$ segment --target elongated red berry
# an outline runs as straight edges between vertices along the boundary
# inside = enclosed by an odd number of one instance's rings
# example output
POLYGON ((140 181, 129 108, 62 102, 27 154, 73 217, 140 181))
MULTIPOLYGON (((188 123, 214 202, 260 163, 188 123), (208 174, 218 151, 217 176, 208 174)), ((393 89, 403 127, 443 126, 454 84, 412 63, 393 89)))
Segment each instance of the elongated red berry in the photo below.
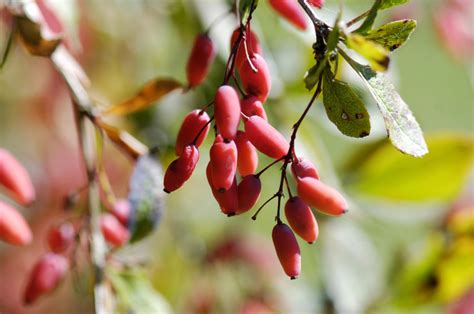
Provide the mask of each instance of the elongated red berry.
POLYGON ((194 87, 200 84, 205 78, 208 72, 210 67, 214 60, 216 53, 214 45, 211 39, 205 34, 200 34, 195 40, 187 65, 186 70, 188 82, 190 87, 194 87))
POLYGON ((237 213, 238 209, 238 190, 237 181, 235 177, 231 186, 227 191, 219 192, 214 185, 212 181, 211 172, 211 167, 209 162, 206 169, 206 174, 212 193, 214 197, 218 203, 220 208, 223 213, 229 216, 233 216, 237 213))
MULTIPOLYGON (((256 34, 251 31, 249 27, 247 27, 245 35, 245 41, 247 48, 248 55, 251 56, 255 53, 262 54, 262 49, 259 40, 256 34)), ((247 57, 246 53, 243 38, 238 48, 235 60, 235 65, 236 69, 240 69, 241 66, 247 57)), ((240 30, 239 26, 232 34, 230 44, 231 52, 235 43, 239 36, 240 30)))
POLYGON ((172 162, 168 167, 165 174, 164 179, 164 191, 168 193, 172 192, 176 190, 182 186, 191 176, 196 166, 199 159, 199 152, 198 148, 194 145, 186 145, 180 157, 172 162))
POLYGON ((341 215, 347 212, 348 205, 345 199, 338 191, 331 187, 314 178, 308 177, 297 179, 297 188, 299 196, 311 206, 326 214, 336 216, 341 215))
POLYGON ((231 140, 235 138, 239 124, 240 120, 240 115, 241 111, 240 106, 240 101, 237 93, 233 87, 226 85, 224 85, 219 87, 216 94, 214 103, 215 109, 214 115, 217 128, 220 133, 224 139, 231 140))
POLYGON ((7 150, 0 149, 0 184, 6 187, 11 193, 14 198, 22 205, 29 205, 35 198, 35 191, 27 171, 7 150))
POLYGON ((287 154, 289 149, 289 144, 280 132, 279 132, 263 119, 258 116, 251 116, 245 123, 245 129, 247 137, 252 144, 261 152, 272 158, 277 159, 281 158, 287 154))
POLYGON ((7 242, 14 245, 25 245, 31 242, 32 238, 32 233, 30 228, 25 220, 21 214, 15 209, 9 205, 5 203, 0 201, 0 240, 7 242))
POLYGON ((113 246, 118 247, 124 245, 128 240, 130 236, 128 229, 122 225, 119 221, 114 215, 107 213, 101 215, 100 220, 100 224, 102 233, 106 241, 113 246))
POLYGON ((295 178, 296 179, 306 177, 311 177, 316 179, 320 179, 316 168, 311 161, 301 158, 296 159, 291 165, 291 169, 292 173, 295 178))
POLYGON ((180 156, 185 146, 192 144, 200 132, 201 132, 195 143, 198 148, 202 143, 206 137, 209 131, 210 127, 209 121, 210 119, 207 113, 202 110, 197 109, 187 114, 181 126, 177 136, 176 143, 176 154, 180 156))
POLYGON ((303 239, 309 243, 312 243, 317 240, 318 234, 318 225, 315 217, 307 203, 303 201, 300 197, 296 196, 291 198, 286 202, 285 209, 285 215, 287 219, 289 224, 295 233, 299 235, 303 239))
POLYGON ((218 135, 210 151, 210 162, 212 182, 218 191, 222 192, 228 190, 231 186, 233 182, 237 167, 237 148, 234 141, 224 141, 220 135, 218 135))
POLYGON ((259 198, 261 190, 261 182, 258 176, 253 175, 249 175, 244 177, 238 185, 238 205, 239 203, 238 213, 243 213, 251 209, 255 205, 259 198))
POLYGON ((261 101, 256 97, 254 96, 249 96, 251 97, 244 98, 241 102, 241 109, 242 113, 249 117, 255 115, 259 116, 262 118, 267 121, 267 115, 261 101))
POLYGON ((66 257, 53 253, 47 253, 35 264, 28 278, 28 283, 24 295, 24 304, 31 304, 41 296, 53 292, 64 278, 69 268, 69 264, 66 257))
POLYGON ((258 154, 255 147, 248 139, 244 131, 238 131, 235 142, 237 147, 238 156, 237 163, 237 168, 240 175, 244 177, 251 174, 254 174, 258 166, 258 154))
POLYGON ((67 222, 53 227, 49 230, 47 238, 49 247, 53 252, 58 253, 64 252, 68 250, 72 245, 75 241, 76 231, 73 224, 67 222))
POLYGON ((117 199, 115 203, 113 205, 110 212, 125 226, 128 224, 130 218, 131 212, 131 205, 128 199, 117 199))
POLYGON ((310 5, 311 3, 311 5, 320 9, 321 9, 324 4, 324 0, 307 0, 310 5))
POLYGON ((308 23, 307 17, 306 17, 305 13, 296 0, 269 0, 269 2, 272 7, 276 11, 283 17, 299 29, 303 30, 307 29, 308 23))
POLYGON ((271 78, 269 70, 266 62, 263 57, 258 54, 254 54, 249 60, 245 60, 240 69, 240 74, 242 83, 245 90, 248 94, 255 96, 263 103, 267 100, 271 87, 271 78), (254 69, 257 71, 256 73, 254 69))
POLYGON ((279 260, 285 272, 291 279, 295 279, 299 276, 301 269, 301 260, 300 249, 295 236, 291 229, 287 225, 280 222, 273 229, 272 233, 272 237, 276 252, 279 260))

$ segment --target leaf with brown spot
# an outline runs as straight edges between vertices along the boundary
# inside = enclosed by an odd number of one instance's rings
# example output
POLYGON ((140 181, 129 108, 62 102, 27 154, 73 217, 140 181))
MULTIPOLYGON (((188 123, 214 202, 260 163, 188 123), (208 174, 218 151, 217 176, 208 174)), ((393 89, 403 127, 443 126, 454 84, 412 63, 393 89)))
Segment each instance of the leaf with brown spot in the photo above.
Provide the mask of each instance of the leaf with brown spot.
POLYGON ((182 84, 172 79, 165 79, 159 78, 150 81, 144 85, 144 86, 135 96, 117 104, 111 106, 105 110, 104 114, 124 115, 144 109, 150 106, 154 102, 160 99, 171 92, 179 88, 182 88, 182 84))
POLYGON ((352 137, 364 137, 369 135, 371 127, 369 114, 362 101, 354 92, 349 85, 333 78, 333 75, 329 67, 325 69, 323 85, 323 94, 324 104, 328 118, 332 121, 343 134, 352 137))
POLYGON ((417 21, 408 19, 404 20, 394 21, 381 26, 368 32, 365 37, 367 39, 375 42, 383 46, 391 51, 397 49, 403 45, 409 38, 415 29, 417 25, 417 21))

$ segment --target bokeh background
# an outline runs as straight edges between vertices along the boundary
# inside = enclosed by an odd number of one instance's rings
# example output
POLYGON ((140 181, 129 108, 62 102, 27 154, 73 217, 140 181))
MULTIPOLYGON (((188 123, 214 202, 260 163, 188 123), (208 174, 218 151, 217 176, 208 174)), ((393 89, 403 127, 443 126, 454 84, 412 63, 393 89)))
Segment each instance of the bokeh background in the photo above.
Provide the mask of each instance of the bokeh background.
MULTIPOLYGON (((139 274, 132 270, 114 279, 121 284, 120 299, 127 295, 137 312, 217 313, 464 313, 474 310, 474 201, 472 180, 474 116, 473 107, 473 17, 473 1, 412 0, 409 4, 381 13, 376 22, 377 26, 394 19, 415 18, 419 25, 409 42, 394 53, 389 74, 423 128, 431 153, 423 159, 402 155, 386 139, 382 118, 362 83, 349 67, 342 65, 340 75, 362 95, 371 113, 372 135, 362 140, 349 139, 340 134, 327 118, 320 99, 303 124, 297 140, 297 149, 316 164, 324 181, 339 188, 350 201, 350 212, 339 219, 316 213, 320 228, 320 239, 312 246, 301 241, 303 268, 300 278, 290 281, 281 270, 270 238, 277 204, 272 202, 253 222, 250 213, 230 219, 221 214, 210 192, 205 176, 210 138, 203 145, 201 159, 193 176, 183 188, 167 197, 164 214, 155 233, 140 243, 116 252, 120 261, 142 266, 139 274)), ((50 226, 71 215, 63 210, 64 196, 85 184, 84 168, 78 151, 77 136, 67 90, 47 59, 32 56, 16 41, 0 76, 0 145, 14 153, 29 169, 38 192, 38 201, 30 208, 22 210, 34 230, 35 241, 27 247, 18 248, 0 243, 0 313, 87 313, 92 311, 91 277, 86 267, 72 272, 58 290, 29 307, 20 305, 28 274, 33 264, 47 249, 45 233, 50 226)), ((185 65, 195 36, 230 7, 230 0, 55 0, 47 2, 60 16, 67 29, 70 47, 91 79, 90 93, 99 105, 113 104, 134 94, 146 81, 158 77, 171 77, 185 82, 185 65)), ((261 0, 251 27, 260 37, 273 79, 271 95, 265 106, 270 121, 287 136, 311 96, 302 82, 305 71, 312 66, 312 32, 302 33, 277 16, 265 0, 261 0)), ((231 33, 237 24, 235 16, 230 15, 209 31, 218 48, 218 56, 206 81, 202 86, 188 93, 175 92, 146 110, 111 122, 135 135, 148 145, 159 147, 161 160, 165 168, 174 158, 173 147, 176 134, 185 113, 209 103, 222 80, 231 33)), ((117 195, 125 197, 133 163, 111 144, 106 145, 106 167, 117 195)), ((262 176, 263 190, 258 205, 276 192, 279 173, 274 169, 262 176)), ((366 10, 372 3, 367 0, 345 0, 343 17, 347 20, 366 10)), ((331 24, 338 11, 338 1, 327 0, 324 8, 316 13, 331 24)), ((0 44, 4 44, 9 33, 4 22, 0 27, 0 44)), ((271 161, 261 156, 261 166, 271 161)), ((80 201, 76 212, 85 206, 80 201)))

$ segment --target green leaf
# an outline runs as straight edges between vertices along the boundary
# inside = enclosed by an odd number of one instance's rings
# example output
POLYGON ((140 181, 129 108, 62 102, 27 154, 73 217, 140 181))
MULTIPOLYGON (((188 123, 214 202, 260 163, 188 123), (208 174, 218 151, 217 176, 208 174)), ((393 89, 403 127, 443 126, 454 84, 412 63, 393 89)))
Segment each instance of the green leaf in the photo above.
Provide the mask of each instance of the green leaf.
POLYGON ((118 313, 134 313, 139 314, 158 313, 163 314, 172 313, 171 307, 165 299, 154 289, 147 276, 142 270, 124 270, 120 271, 109 269, 107 271, 107 276, 116 292, 117 300, 118 313))
POLYGON ((347 35, 347 41, 346 41, 348 48, 352 49, 358 53, 366 59, 369 63, 373 70, 378 71, 386 71, 390 62, 389 51, 382 46, 375 42, 367 39, 362 35, 353 33, 347 35))
POLYGON ((356 33, 363 34, 365 33, 371 29, 374 23, 379 9, 380 9, 381 5, 384 0, 376 0, 371 8, 368 13, 367 17, 362 24, 358 29, 353 32, 356 33))
POLYGON ((388 23, 376 29, 371 30, 366 34, 365 38, 374 42, 375 42, 392 51, 398 48, 404 44, 409 38, 417 26, 417 22, 414 20, 401 20, 388 23))
POLYGON ((352 190, 367 195, 379 197, 396 201, 450 201, 455 199, 462 188, 473 165, 474 159, 474 137, 458 134, 448 134, 444 135, 432 136, 428 138, 428 145, 431 153, 421 159, 416 159, 397 153, 387 144, 380 147, 363 159, 358 165, 349 184, 352 190))
POLYGON ((396 6, 404 4, 408 2, 410 0, 382 0, 381 6, 380 6, 379 10, 383 10, 396 6))
POLYGON ((322 73, 328 62, 328 58, 325 58, 319 62, 308 70, 305 75, 304 80, 305 86, 308 90, 312 90, 316 84, 317 84, 322 73))
POLYGON ((328 118, 332 121, 343 134, 352 137, 364 137, 369 135, 370 131, 370 120, 369 115, 362 101, 354 92, 349 85, 344 82, 334 79, 331 70, 327 68, 324 75, 323 95, 324 99, 324 104, 328 118))
POLYGON ((343 52, 341 50, 341 54, 365 81, 378 106, 383 116, 388 134, 394 146, 401 151, 416 157, 420 157, 428 153, 428 150, 421 129, 412 113, 407 105, 396 91, 394 87, 384 74, 374 72, 370 67, 359 64, 353 60, 343 52))
POLYGON ((130 242, 134 242, 140 240, 152 232, 159 220, 162 212, 164 195, 163 188, 163 177, 161 165, 155 158, 148 154, 140 157, 137 162, 131 178, 130 183, 128 199, 131 205, 132 213, 130 226, 131 235, 130 242))
POLYGON ((254 11, 257 8, 258 4, 258 0, 240 0, 240 6, 239 10, 241 18, 242 23, 245 23, 248 18, 250 14, 250 12, 254 11))

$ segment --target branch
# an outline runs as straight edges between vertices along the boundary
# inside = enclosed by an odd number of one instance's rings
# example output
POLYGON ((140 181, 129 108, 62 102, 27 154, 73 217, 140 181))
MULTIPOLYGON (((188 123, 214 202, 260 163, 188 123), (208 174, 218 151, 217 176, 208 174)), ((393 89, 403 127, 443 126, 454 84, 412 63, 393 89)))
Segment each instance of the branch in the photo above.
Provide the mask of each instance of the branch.
POLYGON ((311 7, 307 4, 306 0, 298 0, 298 2, 303 9, 309 17, 311 20, 315 28, 315 31, 317 34, 322 32, 323 29, 327 29, 330 27, 325 23, 317 18, 311 7))
POLYGON ((76 123, 82 155, 86 166, 88 185, 88 203, 90 215, 91 249, 91 262, 93 267, 95 280, 94 287, 94 296, 95 312, 99 314, 110 313, 112 309, 110 299, 110 291, 104 280, 105 260, 107 249, 100 227, 100 195, 99 186, 97 181, 96 148, 94 132, 94 127, 91 122, 95 118, 93 103, 84 87, 76 75, 72 75, 69 68, 65 66, 65 59, 63 56, 62 47, 58 47, 51 57, 54 66, 64 79, 72 96, 74 109, 76 116, 76 123))

